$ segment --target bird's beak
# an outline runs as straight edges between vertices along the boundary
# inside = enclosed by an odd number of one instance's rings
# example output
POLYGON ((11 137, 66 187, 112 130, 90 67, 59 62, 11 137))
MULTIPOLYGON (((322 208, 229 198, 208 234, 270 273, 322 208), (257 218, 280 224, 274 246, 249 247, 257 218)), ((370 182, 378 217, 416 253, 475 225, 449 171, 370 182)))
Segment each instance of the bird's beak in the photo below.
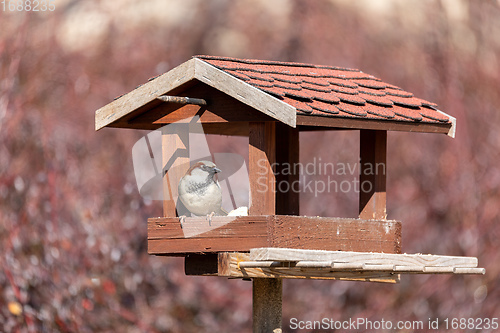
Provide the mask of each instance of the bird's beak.
POLYGON ((220 168, 214 167, 213 169, 215 173, 218 173, 222 171, 223 170, 218 169, 220 168))

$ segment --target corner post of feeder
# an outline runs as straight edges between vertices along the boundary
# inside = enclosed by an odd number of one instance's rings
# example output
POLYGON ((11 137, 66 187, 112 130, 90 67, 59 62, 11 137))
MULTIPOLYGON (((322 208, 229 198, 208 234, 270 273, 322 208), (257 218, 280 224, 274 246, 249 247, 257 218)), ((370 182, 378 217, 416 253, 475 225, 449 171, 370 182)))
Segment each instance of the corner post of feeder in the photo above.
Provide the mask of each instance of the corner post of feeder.
POLYGON ((360 219, 386 219, 386 171, 387 131, 383 130, 360 130, 360 162, 359 215, 360 219))
MULTIPOLYGON (((275 185, 276 181, 274 171, 276 163, 276 122, 249 122, 249 168, 250 196, 249 215, 272 215, 276 214, 276 190, 275 185)), ((253 333, 270 332, 281 332, 282 322, 282 279, 262 278, 253 278, 253 333)))
POLYGON ((283 170, 299 163, 299 130, 281 122, 277 122, 276 125, 276 208, 276 215, 299 215, 299 202, 300 198, 299 193, 295 186, 299 184, 299 174, 283 170), (286 184, 287 191, 280 191, 280 184, 286 184))
POLYGON ((173 126, 167 126, 162 128, 162 162, 164 175, 163 178, 163 193, 164 197, 163 204, 164 217, 177 217, 176 200, 178 196, 178 183, 182 177, 189 168, 189 123, 184 124, 176 124, 173 126))
POLYGON ((249 172, 250 194, 249 215, 274 215, 276 208, 275 170, 276 152, 276 127, 274 122, 249 122, 249 172))

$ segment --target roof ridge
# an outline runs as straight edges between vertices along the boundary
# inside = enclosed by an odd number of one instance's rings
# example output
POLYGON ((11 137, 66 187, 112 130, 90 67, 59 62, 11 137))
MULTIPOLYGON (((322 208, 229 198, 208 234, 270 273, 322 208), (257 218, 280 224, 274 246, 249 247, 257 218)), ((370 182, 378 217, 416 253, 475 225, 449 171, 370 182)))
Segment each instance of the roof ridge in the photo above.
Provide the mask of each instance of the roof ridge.
POLYGON ((302 67, 324 69, 329 69, 343 71, 356 72, 365 73, 360 70, 351 68, 335 66, 321 65, 317 65, 305 63, 295 62, 289 62, 270 60, 249 59, 245 59, 229 57, 220 56, 200 55, 196 55, 192 57, 194 58, 211 60, 215 60, 228 61, 249 64, 270 65, 274 65, 296 67, 302 67))

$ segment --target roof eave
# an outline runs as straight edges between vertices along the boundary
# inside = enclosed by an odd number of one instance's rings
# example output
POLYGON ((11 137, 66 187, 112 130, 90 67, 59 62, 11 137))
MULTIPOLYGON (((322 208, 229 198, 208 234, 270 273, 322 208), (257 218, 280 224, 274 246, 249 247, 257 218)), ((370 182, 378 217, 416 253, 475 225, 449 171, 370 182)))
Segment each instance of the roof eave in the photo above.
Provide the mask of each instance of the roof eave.
POLYGON ((193 79, 195 75, 195 58, 185 62, 145 84, 128 93, 97 110, 95 114, 95 127, 96 131, 111 124, 144 105, 153 101, 159 96, 163 95, 175 88, 193 79))
POLYGON ((447 134, 449 136, 453 138, 455 138, 456 128, 456 118, 440 110, 436 109, 434 110, 445 116, 449 118, 450 123, 452 124, 447 134))
POLYGON ((141 86, 97 110, 95 114, 95 129, 99 130, 114 123, 137 109, 176 88, 194 79, 209 85, 245 104, 263 113, 292 127, 296 127, 296 109, 292 106, 283 102, 276 98, 230 75, 199 59, 193 58, 141 86))
POLYGON ((239 101, 261 112, 292 127, 296 128, 296 116, 297 112, 296 108, 276 98, 253 86, 227 73, 200 59, 194 58, 195 62, 195 78, 204 83, 213 87, 239 101))

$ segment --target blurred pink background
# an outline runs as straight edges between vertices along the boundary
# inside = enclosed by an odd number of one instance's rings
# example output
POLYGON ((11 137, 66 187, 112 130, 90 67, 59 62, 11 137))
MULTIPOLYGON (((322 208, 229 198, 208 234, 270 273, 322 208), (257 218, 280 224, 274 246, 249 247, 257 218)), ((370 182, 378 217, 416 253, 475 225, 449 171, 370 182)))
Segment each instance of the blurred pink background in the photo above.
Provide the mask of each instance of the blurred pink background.
MULTIPOLYGON (((0 332, 251 332, 251 283, 246 281, 184 276, 183 259, 147 256, 146 242, 146 218, 162 214, 160 202, 144 202, 137 192, 131 158, 132 145, 147 132, 119 129, 94 130, 94 112, 115 97, 199 54, 300 62, 357 68, 438 104, 440 109, 458 119, 456 139, 441 135, 390 132, 388 136, 388 218, 403 221, 403 252, 475 256, 486 270, 485 276, 404 276, 398 285, 328 281, 284 281, 283 331, 289 332, 290 317, 305 320, 364 318, 371 320, 414 320, 500 317, 500 253, 499 248, 500 166, 500 1, 451 0, 315 1, 285 0, 216 0, 81 1, 57 0, 55 12, 0 11, 0 332)), ((306 163, 319 156, 330 162, 357 162, 358 132, 307 133, 301 136, 301 161, 306 163)), ((301 214, 327 216, 356 216, 356 193, 334 193, 318 197, 302 195, 301 214)), ((238 152, 240 145, 218 138, 209 140, 214 152, 238 152)))

